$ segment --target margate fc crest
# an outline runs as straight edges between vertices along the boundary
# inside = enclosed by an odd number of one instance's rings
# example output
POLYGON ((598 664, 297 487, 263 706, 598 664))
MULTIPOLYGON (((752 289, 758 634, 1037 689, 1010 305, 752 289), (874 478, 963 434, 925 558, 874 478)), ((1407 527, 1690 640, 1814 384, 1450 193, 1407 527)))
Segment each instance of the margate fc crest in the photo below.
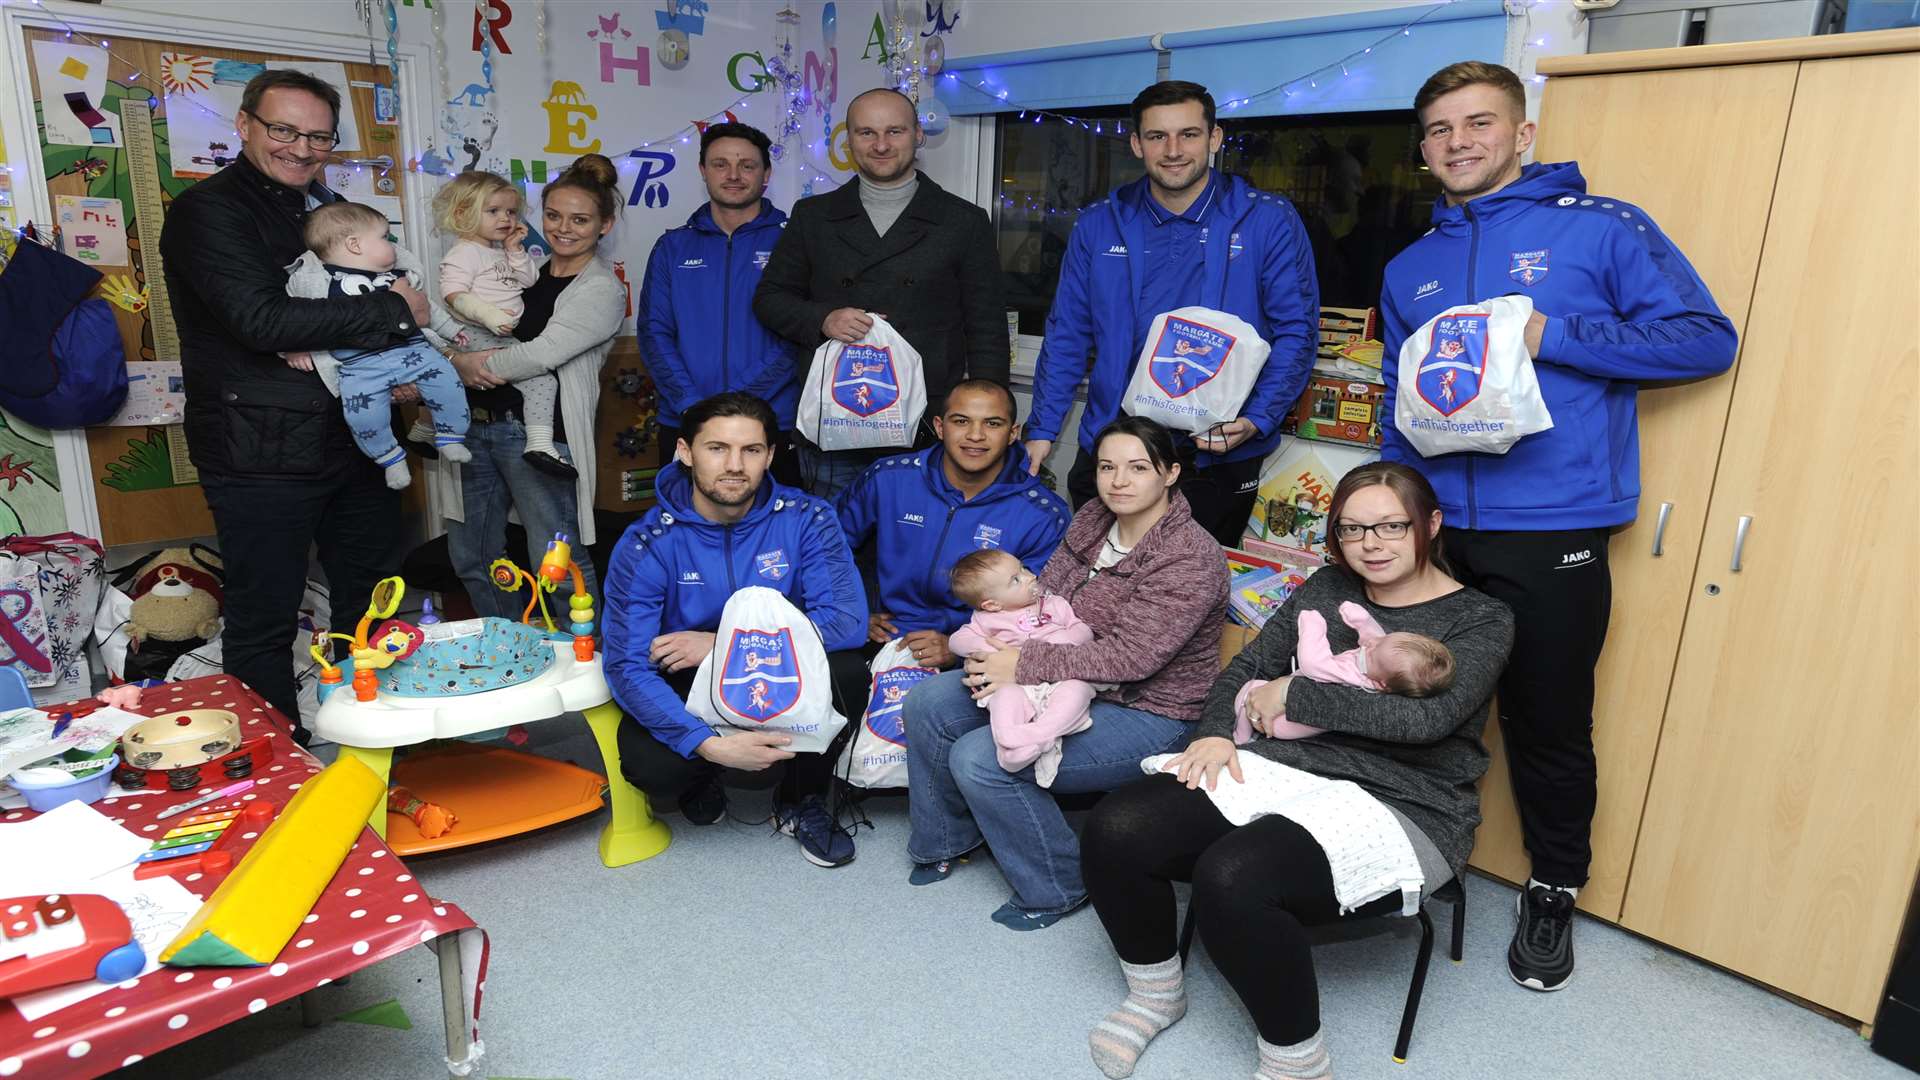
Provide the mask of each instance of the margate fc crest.
POLYGON ((1479 396, 1485 369, 1490 314, 1476 312, 1445 317, 1436 321, 1427 354, 1420 363, 1416 384, 1419 396, 1443 416, 1452 416, 1479 396))
POLYGON ((1235 337, 1199 323, 1171 316, 1165 322, 1160 339, 1156 343, 1150 359, 1150 372, 1153 382, 1171 398, 1179 398, 1191 393, 1218 375, 1235 343, 1235 337))
POLYGON ((775 630, 736 629, 728 643, 722 673, 720 694, 727 708, 740 717, 763 723, 790 710, 799 700, 802 681, 790 628, 775 630))
POLYGON ((844 408, 863 418, 869 417, 890 407, 900 399, 899 385, 891 348, 853 343, 842 348, 833 373, 832 390, 834 400, 844 408))
POLYGON ((1547 248, 1535 251, 1510 253, 1509 277, 1525 286, 1530 287, 1543 280, 1549 272, 1548 259, 1550 252, 1547 248))

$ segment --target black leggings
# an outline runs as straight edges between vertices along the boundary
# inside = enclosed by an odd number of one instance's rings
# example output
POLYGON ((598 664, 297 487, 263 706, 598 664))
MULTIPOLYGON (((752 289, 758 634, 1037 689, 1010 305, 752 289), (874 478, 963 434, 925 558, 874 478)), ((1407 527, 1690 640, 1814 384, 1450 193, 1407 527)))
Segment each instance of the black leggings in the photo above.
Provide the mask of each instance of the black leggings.
MULTIPOLYGON (((1332 871, 1323 851, 1304 827, 1274 814, 1237 828, 1222 816, 1203 790, 1190 790, 1170 775, 1159 773, 1110 793, 1088 817, 1081 840, 1083 877, 1093 905, 1122 961, 1144 965, 1166 960, 1177 952, 1176 908, 1171 881, 1190 881, 1197 931, 1215 965, 1244 1003, 1264 1040, 1280 1046, 1304 1041, 1320 1029, 1319 1001, 1307 927, 1342 919, 1332 885, 1332 871)), ((1397 913, 1401 898, 1397 891, 1358 908, 1350 918, 1397 913)))

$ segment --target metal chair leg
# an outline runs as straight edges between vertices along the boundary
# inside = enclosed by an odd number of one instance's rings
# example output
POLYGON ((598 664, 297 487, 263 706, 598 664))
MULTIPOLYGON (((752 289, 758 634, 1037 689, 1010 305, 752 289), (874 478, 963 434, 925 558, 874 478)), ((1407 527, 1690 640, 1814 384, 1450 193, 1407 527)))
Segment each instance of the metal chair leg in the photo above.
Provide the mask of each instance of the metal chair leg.
POLYGON ((1462 963, 1464 956, 1464 932, 1467 914, 1467 903, 1463 884, 1457 879, 1449 885, 1453 892, 1453 915, 1451 945, 1451 960, 1455 963, 1462 963))
POLYGON ((1433 944, 1434 932, 1432 922, 1423 906, 1417 912, 1422 934, 1416 963, 1409 989, 1393 1057, 1394 1062, 1404 1064, 1407 1058, 1412 1032, 1421 998, 1433 944))

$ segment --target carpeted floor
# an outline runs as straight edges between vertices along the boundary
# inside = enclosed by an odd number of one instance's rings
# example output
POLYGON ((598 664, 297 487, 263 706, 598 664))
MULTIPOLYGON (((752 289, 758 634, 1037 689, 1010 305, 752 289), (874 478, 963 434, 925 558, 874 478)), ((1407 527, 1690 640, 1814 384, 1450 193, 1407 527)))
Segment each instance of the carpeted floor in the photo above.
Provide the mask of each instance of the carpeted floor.
MULTIPOLYGON (((881 797, 865 804, 877 828, 860 833, 858 860, 831 872, 803 862, 792 840, 743 823, 692 828, 674 814, 675 844, 659 858, 613 871, 599 865, 594 842, 605 812, 531 836, 410 862, 433 894, 459 903, 491 934, 493 952, 481 1021, 486 1053, 473 1076, 548 1080, 778 1078, 1100 1078, 1088 1056, 1084 1033, 1125 991, 1097 918, 1085 909, 1044 932, 1015 933, 988 921, 1007 891, 991 859, 972 861, 935 887, 907 886, 905 800, 881 797)), ((1550 996, 1518 988, 1503 967, 1515 902, 1510 887, 1472 877, 1464 965, 1445 960, 1448 907, 1433 906, 1439 937, 1408 1064, 1394 1064, 1390 1053, 1419 935, 1412 920, 1377 923, 1381 932, 1317 948, 1324 1020, 1338 1077, 1467 1080, 1490 1078, 1898 1078, 1912 1075, 1874 1055, 1854 1031, 1736 977, 1583 917, 1575 930, 1579 969, 1569 988, 1550 996)), ((141 1063, 122 1075, 143 1078, 430 1078, 446 1075, 435 961, 421 948, 314 994, 325 1025, 303 1029, 298 1005, 281 1005, 141 1063), (395 1001, 410 1030, 334 1018, 395 1001)), ((1250 1077, 1256 1061, 1250 1020, 1196 947, 1187 1017, 1152 1044, 1135 1075, 1143 1079, 1250 1077)), ((590 741, 553 731, 542 751, 597 767, 590 741)), ((764 814, 764 792, 735 792, 736 813, 764 814)))

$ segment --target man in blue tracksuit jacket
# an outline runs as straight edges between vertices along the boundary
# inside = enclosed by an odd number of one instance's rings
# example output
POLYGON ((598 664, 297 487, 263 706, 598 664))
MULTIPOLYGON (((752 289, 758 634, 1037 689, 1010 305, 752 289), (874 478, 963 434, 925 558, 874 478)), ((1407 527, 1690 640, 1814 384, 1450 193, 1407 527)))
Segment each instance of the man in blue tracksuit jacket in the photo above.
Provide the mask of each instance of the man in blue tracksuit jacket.
POLYGON ((880 459, 840 495, 836 506, 850 545, 858 552, 870 539, 874 542, 879 607, 869 617, 869 650, 901 637, 920 665, 944 668, 954 663, 946 638, 971 618, 972 610, 952 597, 948 579, 954 562, 973 551, 991 547, 1010 552, 1037 575, 1065 534, 1072 515, 1065 502, 1029 472, 1019 437, 1014 396, 1003 384, 978 378, 961 382, 950 391, 932 425, 941 442, 923 451, 880 459))
POLYGON ((1306 387, 1318 345, 1319 293, 1310 242, 1292 203, 1208 167, 1223 138, 1211 95, 1198 84, 1170 80, 1146 88, 1132 102, 1132 148, 1148 173, 1083 211, 1071 234, 1036 369, 1033 405, 1025 430, 1030 467, 1037 471, 1059 437, 1081 378, 1088 378, 1087 403, 1077 431, 1080 450, 1067 482, 1075 508, 1095 496, 1094 437, 1116 417, 1153 318, 1172 309, 1199 304, 1245 319, 1272 350, 1237 419, 1214 433, 1180 443, 1184 461, 1182 487, 1196 519, 1226 545, 1238 544, 1256 497, 1261 461, 1281 438, 1280 425, 1306 387))
MULTIPOLYGON (((779 427, 766 401, 733 391, 703 400, 686 410, 675 460, 660 471, 656 507, 627 529, 612 554, 605 583, 604 672, 614 697, 628 716, 618 737, 622 773, 657 801, 673 797, 694 824, 712 824, 726 812, 720 769, 760 770, 791 757, 776 809, 783 829, 797 836, 804 855, 819 866, 837 866, 853 859, 852 837, 837 829, 824 803, 838 747, 857 725, 848 724, 825 752, 797 756, 781 748, 790 736, 753 732, 719 733, 686 710, 684 702, 699 664, 711 652, 724 605, 736 590, 755 585, 779 591, 814 623, 832 664, 862 666, 858 651, 866 635, 867 605, 856 567, 831 505, 766 477, 779 427)), ((859 715, 837 700, 841 715, 859 715)), ((854 706, 864 706, 864 685, 854 706)))
MULTIPOLYGON (((741 390, 768 400, 777 417, 785 449, 794 426, 800 383, 794 345, 763 327, 752 310, 752 297, 788 217, 763 196, 770 176, 769 138, 749 125, 731 122, 708 126, 701 136, 700 172, 710 197, 681 227, 664 232, 652 250, 642 286, 638 334, 641 353, 658 391, 660 446, 669 455, 677 439, 683 411, 696 402, 726 390, 741 390)), ((775 454, 775 477, 785 483, 797 483, 797 467, 792 453, 775 454)))
POLYGON ((1385 347, 1386 417, 1393 417, 1400 344, 1444 309, 1507 294, 1527 295, 1535 307, 1525 338, 1553 428, 1524 438, 1501 456, 1469 451, 1422 458, 1390 423, 1384 426, 1383 458, 1417 466, 1433 484, 1444 512, 1444 549, 1458 579, 1510 604, 1515 614, 1515 644, 1498 692, 1499 714, 1532 870, 1508 960, 1515 981, 1538 990, 1558 990, 1572 974, 1571 919, 1575 893, 1587 878, 1597 775, 1591 735, 1594 676, 1610 614, 1609 532, 1635 518, 1639 493, 1636 392, 1643 381, 1699 378, 1726 371, 1735 357, 1735 331, 1688 262, 1637 206, 1588 192, 1575 163, 1520 164, 1534 137, 1521 85, 1511 70, 1467 61, 1432 75, 1415 99, 1424 159, 1444 189, 1430 231, 1395 258, 1386 270, 1380 306, 1385 347))

